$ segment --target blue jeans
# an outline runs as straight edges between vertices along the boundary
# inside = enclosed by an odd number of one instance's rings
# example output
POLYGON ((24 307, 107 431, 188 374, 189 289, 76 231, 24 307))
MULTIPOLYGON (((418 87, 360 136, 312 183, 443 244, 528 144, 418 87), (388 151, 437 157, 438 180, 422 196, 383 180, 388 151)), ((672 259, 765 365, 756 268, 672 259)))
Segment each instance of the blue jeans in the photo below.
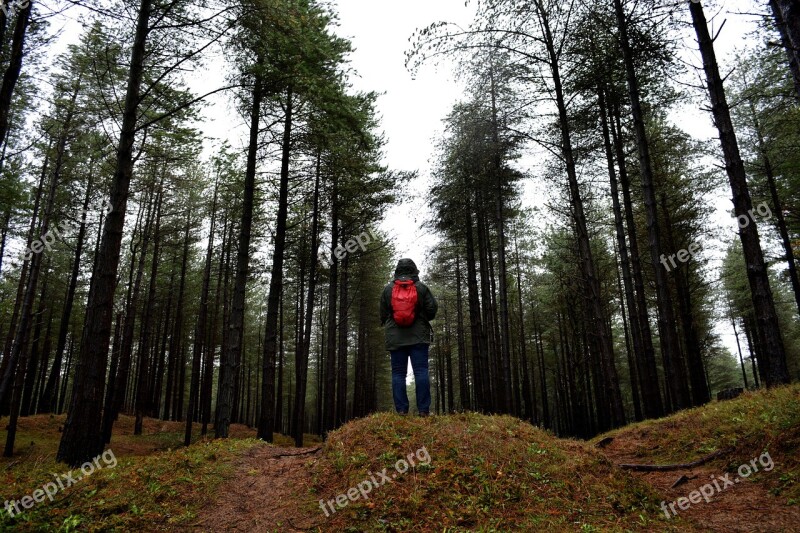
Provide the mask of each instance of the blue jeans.
POLYGON ((397 413, 409 413, 409 401, 406 388, 406 380, 408 361, 410 357, 414 376, 416 392, 417 409, 421 413, 429 413, 431 403, 430 382, 428 368, 428 362, 429 344, 416 344, 391 351, 392 382, 393 399, 397 413))

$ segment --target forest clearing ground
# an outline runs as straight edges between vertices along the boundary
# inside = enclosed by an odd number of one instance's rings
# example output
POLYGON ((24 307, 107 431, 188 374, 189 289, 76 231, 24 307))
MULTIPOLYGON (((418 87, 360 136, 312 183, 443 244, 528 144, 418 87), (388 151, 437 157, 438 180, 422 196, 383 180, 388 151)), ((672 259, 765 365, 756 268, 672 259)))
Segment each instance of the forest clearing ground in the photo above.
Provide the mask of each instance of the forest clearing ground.
POLYGON ((264 445, 255 447, 238 459, 233 477, 218 488, 214 501, 198 514, 198 518, 187 531, 210 531, 285 532, 306 531, 318 525, 324 518, 322 512, 309 516, 309 508, 313 503, 308 495, 312 479, 308 463, 320 454, 319 448, 284 448, 264 445))

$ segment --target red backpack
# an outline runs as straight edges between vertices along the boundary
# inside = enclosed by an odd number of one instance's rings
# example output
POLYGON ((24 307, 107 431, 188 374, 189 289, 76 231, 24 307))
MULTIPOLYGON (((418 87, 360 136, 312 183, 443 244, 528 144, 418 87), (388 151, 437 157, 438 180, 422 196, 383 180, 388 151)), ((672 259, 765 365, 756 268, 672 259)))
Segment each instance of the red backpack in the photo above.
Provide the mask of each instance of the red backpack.
POLYGON ((406 280, 396 279, 394 283, 391 300, 391 307, 393 311, 393 319, 398 326, 405 327, 409 327, 415 322, 415 312, 418 300, 417 290, 413 280, 406 280))

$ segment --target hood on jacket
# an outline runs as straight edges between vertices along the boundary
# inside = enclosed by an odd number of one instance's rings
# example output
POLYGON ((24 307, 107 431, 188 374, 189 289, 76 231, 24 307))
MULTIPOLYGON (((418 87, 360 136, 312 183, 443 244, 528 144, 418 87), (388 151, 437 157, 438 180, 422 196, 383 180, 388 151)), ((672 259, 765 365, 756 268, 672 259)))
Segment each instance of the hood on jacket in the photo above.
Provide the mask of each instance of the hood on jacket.
POLYGON ((394 279, 409 278, 419 282, 419 272, 416 265, 413 260, 407 258, 399 259, 394 275, 394 279))

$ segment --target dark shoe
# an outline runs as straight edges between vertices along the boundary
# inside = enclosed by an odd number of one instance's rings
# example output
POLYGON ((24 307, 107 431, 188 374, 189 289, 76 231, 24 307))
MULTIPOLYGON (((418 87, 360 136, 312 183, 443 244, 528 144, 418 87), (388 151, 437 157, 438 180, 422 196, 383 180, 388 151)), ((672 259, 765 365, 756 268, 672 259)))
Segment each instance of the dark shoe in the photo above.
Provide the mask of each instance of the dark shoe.
POLYGON ((429 413, 427 412, 420 412, 419 415, 421 417, 428 417, 429 415, 429 413))
POLYGON ((400 416, 406 416, 409 414, 406 412, 399 412, 395 413, 398 414, 400 416))

